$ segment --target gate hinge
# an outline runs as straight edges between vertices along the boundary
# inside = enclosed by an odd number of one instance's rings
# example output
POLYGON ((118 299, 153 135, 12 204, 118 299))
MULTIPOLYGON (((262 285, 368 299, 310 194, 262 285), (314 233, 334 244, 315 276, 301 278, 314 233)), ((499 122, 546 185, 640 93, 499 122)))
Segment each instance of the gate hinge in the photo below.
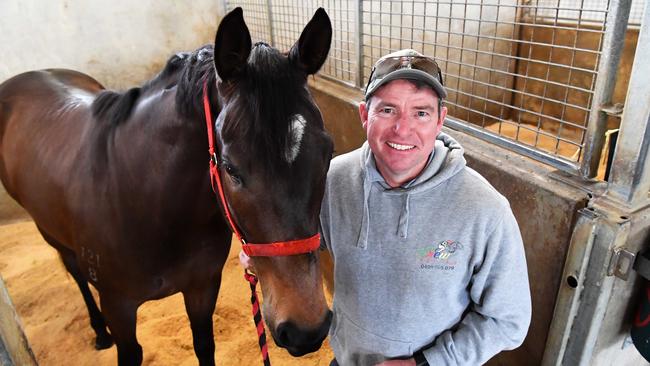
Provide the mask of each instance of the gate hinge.
POLYGON ((611 257, 607 272, 607 276, 615 276, 623 280, 627 280, 630 274, 635 268, 635 260, 638 256, 636 254, 629 251, 624 248, 615 248, 611 257))

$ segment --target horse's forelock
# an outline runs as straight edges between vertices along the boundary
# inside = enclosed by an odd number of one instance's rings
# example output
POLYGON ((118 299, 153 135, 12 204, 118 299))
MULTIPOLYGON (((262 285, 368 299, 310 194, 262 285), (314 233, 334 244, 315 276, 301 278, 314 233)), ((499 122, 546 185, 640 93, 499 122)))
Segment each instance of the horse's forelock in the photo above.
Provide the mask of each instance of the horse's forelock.
MULTIPOLYGON (((236 84, 235 95, 230 101, 222 132, 223 138, 230 141, 245 143, 247 152, 265 168, 270 169, 270 172, 285 169, 291 164, 297 153, 291 150, 295 148, 296 113, 314 108, 313 103, 306 89, 304 75, 290 64, 286 56, 264 44, 256 44, 251 53, 245 75, 236 84)), ((305 122, 299 128, 306 129, 309 123, 305 122)), ((309 116, 303 116, 303 120, 309 116)))
MULTIPOLYGON (((222 138, 230 143, 245 144, 247 154, 270 174, 287 169, 291 162, 292 151, 295 141, 294 126, 295 114, 316 108, 306 88, 306 80, 303 73, 291 65, 286 55, 264 43, 259 42, 253 47, 244 71, 240 77, 227 83, 220 90, 228 93, 226 113, 221 131, 222 138)), ((206 79, 210 87, 211 100, 216 100, 216 84, 217 76, 213 66, 213 49, 208 46, 194 51, 185 63, 178 84, 178 91, 176 100, 177 110, 183 115, 189 118, 203 118, 202 89, 203 83, 206 79), (199 52, 204 55, 199 59, 199 52), (196 58, 192 63, 192 57, 196 58)), ((303 115, 306 122, 303 128, 307 130, 311 113, 303 115)))

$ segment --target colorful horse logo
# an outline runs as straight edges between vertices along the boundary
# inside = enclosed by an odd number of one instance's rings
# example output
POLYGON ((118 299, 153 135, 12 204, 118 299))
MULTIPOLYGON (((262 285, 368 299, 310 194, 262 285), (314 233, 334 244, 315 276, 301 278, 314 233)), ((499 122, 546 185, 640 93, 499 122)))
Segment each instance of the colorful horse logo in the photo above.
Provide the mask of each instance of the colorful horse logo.
POLYGON ((420 253, 421 260, 432 261, 438 261, 447 263, 452 255, 458 250, 464 247, 459 242, 451 240, 444 240, 435 247, 424 248, 420 253))

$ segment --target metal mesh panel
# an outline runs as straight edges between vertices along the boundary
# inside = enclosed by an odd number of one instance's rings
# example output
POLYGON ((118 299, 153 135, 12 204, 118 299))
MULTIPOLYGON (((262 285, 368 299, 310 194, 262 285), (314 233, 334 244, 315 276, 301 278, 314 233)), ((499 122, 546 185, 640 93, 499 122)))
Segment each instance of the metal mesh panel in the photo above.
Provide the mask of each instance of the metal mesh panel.
POLYGON ((252 35, 269 43, 280 50, 286 51, 297 41, 303 28, 311 18, 318 7, 325 7, 331 20, 333 28, 333 39, 328 59, 320 71, 320 74, 355 86, 357 63, 355 36, 356 34, 355 9, 358 3, 352 0, 344 1, 315 1, 275 0, 270 2, 264 1, 227 1, 227 11, 239 6, 243 7, 247 24, 249 24, 249 14, 257 19, 263 16, 267 18, 260 26, 250 27, 252 35), (272 33, 268 33, 268 19, 272 19, 272 33), (270 6, 271 15, 269 18, 267 10, 270 6), (256 5, 248 9, 252 4, 256 5))
MULTIPOLYGON (((594 93, 610 0, 443 0, 435 2, 420 0, 368 0, 362 1, 338 0, 322 1, 269 0, 265 1, 227 1, 228 10, 239 5, 244 7, 248 23, 252 16, 261 20, 251 32, 270 41, 279 49, 286 50, 294 43, 317 7, 322 6, 328 11, 334 27, 334 37, 330 55, 320 74, 359 87, 364 87, 374 61, 383 55, 402 48, 412 48, 437 59, 442 69, 449 94, 447 103, 452 117, 469 128, 498 136, 504 144, 516 144, 526 154, 569 170, 576 170, 584 152, 587 127, 594 98, 594 93)), ((644 0, 632 0, 629 24, 639 24, 644 0)))
POLYGON ((271 31, 269 19, 268 5, 266 0, 243 0, 241 1, 226 1, 226 10, 230 11, 239 6, 243 9, 246 23, 250 31, 253 42, 264 41, 269 43, 272 42, 271 37, 271 31))
MULTIPOLYGON (((363 26, 364 63, 369 65, 380 56, 393 50, 407 47, 435 57, 443 70, 446 86, 449 92, 448 105, 452 116, 554 155, 560 155, 573 160, 578 159, 590 106, 603 31, 601 27, 583 27, 578 14, 578 22, 574 24, 560 24, 558 6, 543 8, 546 17, 539 17, 540 6, 530 3, 521 5, 517 0, 465 1, 441 1, 434 3, 422 1, 364 1, 363 26)), ((363 78, 369 77, 367 68, 363 78)))
MULTIPOLYGON (((547 19, 553 21, 556 17, 559 21, 574 22, 578 20, 584 25, 589 24, 595 25, 602 24, 606 18, 608 1, 604 0, 538 0, 536 5, 538 17, 547 19)), ((640 26, 644 0, 633 0, 628 23, 633 26, 640 26)), ((535 2, 530 1, 531 5, 535 2)))

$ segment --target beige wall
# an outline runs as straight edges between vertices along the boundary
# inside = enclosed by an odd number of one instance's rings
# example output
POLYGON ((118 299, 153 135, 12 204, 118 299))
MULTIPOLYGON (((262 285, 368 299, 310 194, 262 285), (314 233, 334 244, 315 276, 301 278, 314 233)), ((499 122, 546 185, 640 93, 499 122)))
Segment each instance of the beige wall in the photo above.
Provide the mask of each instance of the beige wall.
POLYGON ((192 50, 206 43, 212 43, 219 22, 224 13, 223 2, 218 0, 173 1, 169 0, 115 0, 111 1, 89 0, 46 1, 40 0, 2 0, 0 4, 0 44, 2 51, 2 60, 0 64, 0 83, 12 76, 25 71, 44 68, 68 68, 88 73, 109 88, 123 89, 138 84, 156 74, 170 55, 178 51, 192 50))

